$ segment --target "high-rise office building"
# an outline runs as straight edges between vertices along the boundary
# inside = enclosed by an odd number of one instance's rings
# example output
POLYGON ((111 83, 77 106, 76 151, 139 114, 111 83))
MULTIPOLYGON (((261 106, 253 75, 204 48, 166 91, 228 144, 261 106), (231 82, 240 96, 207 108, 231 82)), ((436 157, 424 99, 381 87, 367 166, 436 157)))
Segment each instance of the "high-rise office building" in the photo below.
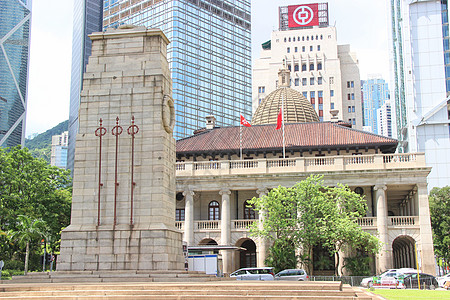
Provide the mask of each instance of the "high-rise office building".
POLYGON ((103 0, 74 0, 73 34, 72 45, 72 58, 71 81, 70 100, 69 123, 68 164, 67 168, 73 170, 75 147, 76 134, 78 133, 78 114, 80 99, 80 94, 82 87, 82 80, 86 65, 91 52, 91 39, 87 36, 93 32, 102 31, 103 0))
POLYGON ((377 117, 377 133, 384 136, 388 137, 392 137, 392 114, 390 100, 386 100, 383 104, 379 109, 378 108, 376 113, 377 117))
POLYGON ((400 141, 399 152, 425 152, 427 166, 433 167, 428 177, 429 189, 436 186, 440 187, 450 185, 450 144, 449 111, 448 105, 450 92, 450 58, 448 8, 447 1, 431 0, 416 1, 398 0, 390 0, 392 39, 392 58, 394 86, 394 92, 391 98, 395 103, 397 137, 400 141))
POLYGON ((351 123, 354 128, 362 129, 362 117, 360 77, 358 62, 355 54, 351 52, 349 45, 338 45, 336 28, 328 25, 328 3, 315 3, 289 6, 279 8, 280 27, 278 31, 273 31, 270 40, 262 45, 261 57, 256 60, 253 69, 253 86, 252 91, 253 111, 255 111, 259 104, 269 93, 278 87, 278 71, 286 66, 291 72, 291 88, 300 92, 308 99, 315 109, 321 121, 330 121, 336 117, 341 120, 351 123))
POLYGON ((57 166, 57 167, 66 169, 67 165, 68 135, 68 131, 64 131, 61 135, 56 135, 52 136, 51 153, 51 166, 57 166))
POLYGON ((18 145, 24 145, 25 139, 25 127, 27 103, 27 92, 30 40, 31 16, 31 0, 0 0, 0 146, 5 147, 10 147, 18 145))
POLYGON ((389 95, 388 84, 378 75, 372 75, 366 80, 362 81, 363 113, 363 121, 364 127, 371 128, 370 132, 377 134, 381 134, 378 130, 378 119, 377 110, 381 108, 384 103, 389 99, 389 95))
POLYGON ((152 28, 161 28, 171 42, 168 47, 168 58, 173 84, 172 96, 175 102, 176 116, 176 123, 173 136, 177 139, 192 135, 193 131, 204 126, 204 118, 209 115, 215 115, 218 126, 239 125, 239 113, 250 119, 251 113, 251 28, 250 21, 251 7, 250 0, 140 0, 135 1, 123 0, 104 0, 104 28, 115 27, 125 24, 141 25, 152 28))

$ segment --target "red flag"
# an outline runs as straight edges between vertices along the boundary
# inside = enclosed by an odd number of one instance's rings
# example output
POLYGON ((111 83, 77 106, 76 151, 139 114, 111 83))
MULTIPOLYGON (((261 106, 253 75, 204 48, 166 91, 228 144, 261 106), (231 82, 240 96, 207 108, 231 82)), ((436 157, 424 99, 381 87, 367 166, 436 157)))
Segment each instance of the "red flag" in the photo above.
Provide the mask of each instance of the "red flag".
POLYGON ((241 114, 240 117, 240 122, 243 126, 247 127, 251 127, 251 125, 241 114))
POLYGON ((282 109, 281 107, 277 118, 277 125, 276 130, 280 129, 282 125, 282 118, 283 120, 282 113, 282 109))

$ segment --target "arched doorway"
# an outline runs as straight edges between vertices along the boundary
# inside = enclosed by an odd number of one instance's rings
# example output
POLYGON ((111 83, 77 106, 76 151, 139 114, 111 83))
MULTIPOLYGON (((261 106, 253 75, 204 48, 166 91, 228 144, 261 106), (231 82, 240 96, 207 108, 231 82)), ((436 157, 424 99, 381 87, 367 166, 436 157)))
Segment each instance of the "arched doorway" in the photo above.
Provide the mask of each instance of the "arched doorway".
POLYGON ((255 267, 257 266, 256 255, 256 245, 254 241, 250 239, 242 239, 238 241, 237 246, 240 247, 247 249, 239 251, 239 268, 255 267))
POLYGON ((335 259, 334 255, 330 254, 330 251, 326 248, 321 245, 317 245, 319 246, 314 246, 313 251, 313 275, 318 275, 331 276, 335 274, 335 259))
MULTIPOLYGON (((209 238, 205 238, 200 241, 199 246, 206 246, 204 245, 211 246, 218 245, 218 243, 213 239, 209 238)), ((219 252, 218 250, 214 250, 213 252, 214 254, 218 254, 219 252)))
POLYGON ((416 260, 415 249, 414 244, 415 246, 415 240, 408 236, 399 236, 392 242, 393 256, 394 268, 416 268, 416 260))

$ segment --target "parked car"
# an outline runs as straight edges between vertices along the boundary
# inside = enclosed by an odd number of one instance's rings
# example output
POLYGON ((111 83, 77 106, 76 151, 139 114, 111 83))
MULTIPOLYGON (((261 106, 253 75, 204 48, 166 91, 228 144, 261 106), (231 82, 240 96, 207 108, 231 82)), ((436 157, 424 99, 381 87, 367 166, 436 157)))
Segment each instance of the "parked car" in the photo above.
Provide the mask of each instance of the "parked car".
POLYGON ((288 269, 281 271, 275 275, 275 280, 282 280, 301 281, 305 281, 309 278, 305 270, 301 269, 288 269))
POLYGON ((398 287, 398 283, 397 278, 401 275, 405 275, 415 273, 417 273, 417 270, 410 268, 402 268, 400 269, 390 269, 384 272, 379 275, 375 275, 371 277, 364 278, 361 282, 361 286, 370 288, 371 286, 378 287, 398 287))
POLYGON ((263 281, 274 280, 274 275, 273 268, 271 267, 263 267, 261 268, 245 268, 239 269, 230 274, 231 279, 232 278, 236 278, 236 280, 261 280, 263 281))
POLYGON ((407 288, 418 288, 419 286, 419 279, 420 281, 420 289, 433 289, 437 287, 438 287, 438 283, 435 277, 431 275, 423 273, 419 273, 419 277, 417 273, 416 272, 415 274, 411 274, 404 277, 403 279, 403 283, 406 289, 407 288))
POLYGON ((446 281, 450 281, 450 273, 447 274, 443 276, 439 277, 436 278, 438 282, 439 287, 444 287, 444 283, 445 285, 446 281))

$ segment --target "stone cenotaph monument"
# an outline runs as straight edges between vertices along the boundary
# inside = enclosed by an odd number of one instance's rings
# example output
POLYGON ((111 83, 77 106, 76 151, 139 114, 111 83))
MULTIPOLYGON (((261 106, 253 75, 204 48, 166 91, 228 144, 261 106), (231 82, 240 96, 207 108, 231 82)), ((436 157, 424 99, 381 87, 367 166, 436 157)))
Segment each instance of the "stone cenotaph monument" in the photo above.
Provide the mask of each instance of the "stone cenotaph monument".
POLYGON ((184 270, 181 234, 175 227, 175 142, 172 135, 175 119, 174 103, 171 97, 172 87, 166 49, 169 42, 161 30, 126 25, 119 28, 92 34, 92 52, 84 76, 79 115, 79 132, 76 139, 71 224, 62 232, 61 251, 57 266, 57 271, 82 271, 153 270, 184 270))

